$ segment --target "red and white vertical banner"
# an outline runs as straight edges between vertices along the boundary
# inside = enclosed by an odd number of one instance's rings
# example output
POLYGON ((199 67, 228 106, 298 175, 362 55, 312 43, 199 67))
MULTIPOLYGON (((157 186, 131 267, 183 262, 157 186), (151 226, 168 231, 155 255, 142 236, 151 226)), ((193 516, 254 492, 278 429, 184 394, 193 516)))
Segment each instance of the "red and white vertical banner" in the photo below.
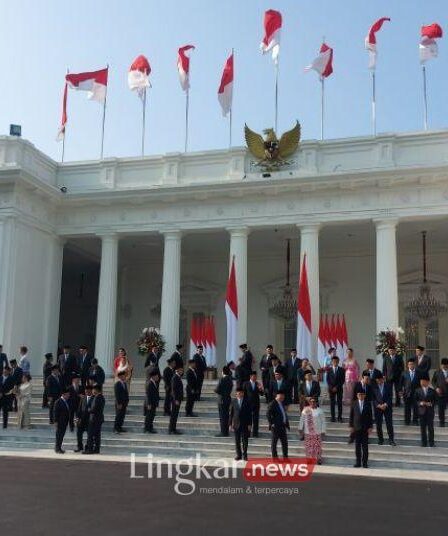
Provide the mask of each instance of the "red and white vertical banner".
POLYGON ((341 315, 337 314, 336 325, 336 340, 337 344, 336 347, 336 352, 339 357, 340 357, 341 361, 343 360, 345 356, 343 348, 343 337, 342 326, 340 316, 341 315))
POLYGON ((328 318, 328 314, 326 314, 325 317, 324 329, 325 337, 325 342, 326 352, 328 353, 329 348, 332 346, 331 339, 331 333, 330 324, 328 318))
POLYGON ((344 356, 345 358, 348 348, 348 334, 345 316, 343 313, 342 318, 342 330, 343 348, 344 356))
POLYGON ((306 259, 306 253, 303 257, 302 265, 300 273, 297 306, 297 336, 296 347, 299 358, 307 358, 311 360, 313 356, 311 355, 312 349, 312 336, 311 313, 311 306, 308 281, 306 259))
POLYGON ((433 24, 421 27, 421 37, 419 49, 420 62, 422 66, 423 86, 424 110, 424 130, 428 130, 428 105, 427 90, 426 67, 426 62, 431 59, 438 57, 438 48, 437 39, 442 38, 443 36, 443 31, 440 25, 434 22, 433 24))
POLYGON ((191 322, 190 329, 190 342, 189 355, 191 359, 194 355, 195 355, 197 347, 198 342, 198 319, 197 317, 193 317, 191 322))
POLYGON ((325 321, 322 314, 320 320, 318 336, 317 347, 317 356, 320 367, 324 367, 325 365, 327 354, 326 336, 325 327, 325 321))
POLYGON ((211 342, 210 339, 210 321, 209 317, 204 317, 203 322, 203 330, 202 343, 204 348, 204 352, 207 357, 209 355, 211 342))
POLYGON ((218 98, 222 111, 222 115, 225 117, 229 116, 229 149, 232 144, 232 117, 233 95, 234 67, 234 52, 232 48, 232 53, 227 59, 224 66, 219 87, 218 88, 218 98))
POLYGON ((217 345, 216 331, 215 320, 213 316, 211 316, 210 319, 210 345, 209 356, 207 360, 207 364, 211 367, 216 367, 217 360, 216 357, 216 343, 217 345))
POLYGON ((178 49, 177 66, 179 77, 180 85, 186 96, 185 119, 185 137, 184 152, 187 152, 188 147, 189 119, 189 100, 190 78, 190 53, 196 48, 192 45, 186 45, 178 49))
POLYGON ((238 357, 238 305, 236 280, 235 259, 233 256, 227 286, 225 307, 227 327, 226 356, 226 362, 234 361, 236 364, 238 357))
POLYGON ((330 328, 330 335, 331 347, 337 348, 337 331, 336 326, 335 315, 333 314, 331 319, 330 328))

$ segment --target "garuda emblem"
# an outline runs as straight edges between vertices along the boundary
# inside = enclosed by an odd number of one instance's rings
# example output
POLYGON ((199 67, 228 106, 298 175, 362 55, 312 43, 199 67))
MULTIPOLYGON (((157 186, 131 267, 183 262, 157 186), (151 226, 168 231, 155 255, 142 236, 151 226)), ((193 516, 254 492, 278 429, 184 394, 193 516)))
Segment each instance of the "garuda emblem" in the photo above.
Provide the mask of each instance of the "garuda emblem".
POLYGON ((245 139, 249 150, 258 161, 256 165, 270 171, 276 170, 283 166, 290 164, 287 158, 295 153, 298 147, 300 139, 301 129, 298 120, 294 128, 284 133, 279 140, 273 128, 268 128, 263 131, 265 138, 253 131, 245 123, 245 139))

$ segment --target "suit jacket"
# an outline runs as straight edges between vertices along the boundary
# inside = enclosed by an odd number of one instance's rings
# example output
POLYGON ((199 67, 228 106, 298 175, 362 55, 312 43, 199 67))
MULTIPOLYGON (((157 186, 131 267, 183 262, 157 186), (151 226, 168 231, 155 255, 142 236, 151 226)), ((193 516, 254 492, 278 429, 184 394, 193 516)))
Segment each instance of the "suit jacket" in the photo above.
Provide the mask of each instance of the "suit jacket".
POLYGON ((231 394, 233 387, 233 381, 231 377, 226 375, 220 378, 214 392, 218 395, 218 404, 228 403, 230 402, 231 394))
POLYGON ((439 369, 433 374, 432 383, 432 384, 434 388, 438 388, 442 391, 441 392, 438 396, 440 398, 444 397, 448 397, 448 382, 447 384, 448 374, 446 380, 445 377, 443 370, 439 369))
POLYGON ((186 375, 187 387, 186 386, 187 393, 195 395, 198 390, 199 384, 197 372, 190 368, 186 371, 186 375))
POLYGON ((181 378, 176 372, 173 376, 171 383, 171 393, 172 399, 176 401, 181 402, 183 401, 184 393, 183 383, 181 378))
POLYGON ((170 391, 171 389, 171 383, 173 376, 175 372, 174 371, 171 367, 167 366, 164 370, 163 372, 163 376, 164 386, 166 391, 170 391))
POLYGON ((68 354, 67 359, 62 353, 58 358, 58 364, 60 368, 61 373, 67 378, 71 378, 74 374, 80 374, 80 369, 78 360, 76 356, 72 354, 68 354))
POLYGON ((205 372, 207 369, 207 364, 204 354, 200 355, 199 353, 195 353, 193 357, 194 360, 196 365, 195 371, 199 379, 203 379, 205 374, 205 372))
POLYGON ((415 394, 416 389, 419 387, 421 374, 419 371, 415 370, 414 377, 413 381, 411 381, 409 370, 403 372, 400 384, 400 391, 402 391, 404 399, 412 398, 415 394))
POLYGON ((303 381, 299 386, 299 393, 301 396, 308 397, 318 397, 321 395, 321 391, 319 382, 315 380, 311 380, 311 387, 310 392, 309 394, 306 387, 306 381, 303 381))
POLYGON ((278 371, 282 373, 285 378, 286 374, 286 370, 284 366, 280 363, 276 366, 271 366, 269 370, 269 381, 275 380, 275 372, 278 371))
POLYGON ((117 382, 116 380, 114 387, 115 401, 117 405, 122 405, 127 406, 129 402, 129 394, 127 386, 125 382, 120 380, 118 380, 117 382))
POLYGON ((426 396, 425 396, 423 388, 420 387, 416 389, 415 396, 416 401, 418 409, 418 414, 422 416, 426 415, 427 417, 434 418, 434 406, 436 402, 436 392, 432 387, 428 386, 426 396), (432 405, 428 406, 424 405, 420 405, 421 402, 428 402, 432 405))
POLYGON ((372 428, 373 424, 372 409, 371 405, 368 401, 364 400, 362 413, 361 413, 358 400, 353 401, 350 413, 349 426, 353 428, 357 432, 361 431, 366 432, 367 430, 372 428))
POLYGON ((0 376, 0 392, 3 396, 7 396, 10 391, 12 391, 15 385, 14 381, 11 375, 8 376, 4 378, 2 377, 4 376, 0 376))
POLYGON ((392 384, 385 382, 383 385, 383 395, 378 384, 372 390, 373 398, 374 404, 375 402, 375 407, 380 404, 386 403, 388 405, 387 410, 392 410, 393 398, 393 393, 392 384))
POLYGON ((46 384, 47 396, 51 398, 57 398, 61 396, 63 383, 62 378, 59 376, 50 375, 47 379, 46 384))
POLYGON ((183 359, 181 355, 178 351, 176 351, 171 355, 171 359, 174 359, 176 364, 176 368, 178 367, 182 367, 184 366, 183 361, 183 359))
POLYGON ((147 383, 146 388, 146 395, 145 402, 146 406, 149 406, 158 407, 160 398, 159 393, 159 386, 155 381, 151 380, 147 383))
POLYGON ((243 383, 249 380, 251 371, 244 367, 242 363, 238 365, 237 365, 235 369, 235 378, 238 384, 239 385, 243 385, 243 383))
POLYGON ((301 367, 302 360, 298 357, 295 358, 294 363, 291 357, 286 360, 285 364, 286 374, 286 378, 292 383, 296 383, 298 380, 298 372, 301 367))
POLYGON ((249 376, 252 370, 252 366, 253 360, 254 360, 253 355, 250 350, 247 350, 243 353, 241 361, 241 366, 249 372, 249 376))
POLYGON ((416 369, 420 371, 421 372, 429 373, 429 372, 431 368, 431 359, 428 355, 423 355, 421 358, 420 363, 417 357, 416 360, 416 369))
POLYGON ((395 355, 393 359, 389 354, 388 354, 383 357, 383 367, 382 371, 384 376, 386 377, 386 381, 399 381, 404 370, 404 363, 402 355, 395 355))
POLYGON ((353 394, 353 400, 357 400, 357 393, 362 391, 366 393, 366 401, 372 401, 373 399, 373 390, 376 385, 376 381, 374 384, 364 384, 363 385, 361 381, 359 381, 355 383, 353 394))
POLYGON ((382 374, 380 370, 376 368, 373 368, 372 371, 371 371, 367 369, 364 370, 363 373, 368 373, 371 381, 371 385, 375 385, 376 383, 376 379, 382 374))
POLYGON ((156 353, 152 352, 150 352, 147 357, 145 361, 144 367, 146 368, 151 366, 156 367, 158 366, 159 358, 159 357, 156 353))
POLYGON ((93 384, 97 384, 101 386, 104 384, 105 380, 105 373, 102 367, 98 365, 97 364, 96 370, 92 365, 89 371, 88 376, 88 380, 93 384))
POLYGON ((270 431, 274 426, 276 430, 290 429, 288 416, 286 410, 284 410, 285 415, 284 417, 277 401, 273 400, 268 404, 267 413, 267 418, 269 426, 270 431))
POLYGON ((244 395, 247 399, 251 407, 260 408, 260 396, 263 392, 263 390, 260 391, 260 385, 256 381, 253 388, 250 380, 243 383, 243 387, 244 391, 244 395))
POLYGON ((45 386, 45 384, 47 379, 51 374, 51 369, 53 365, 52 363, 45 362, 42 369, 43 373, 43 382, 45 386))
POLYGON ((269 391, 271 400, 274 399, 279 390, 285 391, 284 405, 287 406, 292 403, 291 396, 291 384, 286 379, 282 379, 280 385, 278 383, 275 379, 270 382, 269 391))
POLYGON ((54 420, 57 424, 59 426, 63 427, 68 425, 70 414, 70 408, 69 403, 61 398, 56 401, 54 408, 54 420))
POLYGON ((15 385, 17 386, 21 384, 22 382, 23 375, 23 371, 21 367, 17 365, 11 373, 11 378, 13 378, 14 384, 15 385))
POLYGON ((104 421, 104 415, 105 399, 103 395, 100 393, 93 397, 93 400, 90 407, 89 412, 89 423, 95 425, 101 425, 104 421))
POLYGON ((76 412, 76 416, 80 422, 78 425, 85 427, 87 426, 89 419, 89 411, 94 399, 93 395, 89 396, 89 401, 87 401, 87 396, 81 399, 76 412))
POLYGON ((336 387, 338 390, 342 388, 345 382, 345 369, 339 366, 337 368, 335 374, 332 365, 327 372, 326 378, 328 387, 332 388, 336 387))
POLYGON ((82 395, 84 391, 81 385, 78 386, 77 392, 72 384, 69 389, 70 395, 70 396, 68 400, 69 405, 72 412, 76 412, 78 409, 81 399, 81 395, 82 395))
POLYGON ((249 401, 244 397, 241 402, 241 406, 240 408, 239 400, 235 398, 231 401, 230 410, 230 422, 235 431, 237 431, 242 427, 247 426, 251 424, 251 407, 249 401))
POLYGON ((269 374, 270 369, 272 366, 272 358, 274 357, 278 357, 274 354, 264 354, 261 359, 260 362, 259 367, 262 372, 262 377, 264 377, 269 374))
MULTIPOLYGON (((299 383, 304 381, 305 375, 306 372, 311 371, 314 376, 316 374, 314 367, 313 368, 310 364, 306 369, 304 368, 299 368, 298 372, 297 373, 298 381, 299 383)), ((345 375, 345 371, 344 369, 344 373, 345 375)))
POLYGON ((91 365, 93 357, 89 354, 86 354, 84 357, 80 355, 78 360, 79 364, 80 374, 82 379, 85 380, 88 378, 89 372, 90 369, 92 365, 91 365))
POLYGON ((2 352, 1 354, 0 352, 0 373, 2 372, 4 367, 9 365, 8 360, 8 359, 6 354, 2 352))

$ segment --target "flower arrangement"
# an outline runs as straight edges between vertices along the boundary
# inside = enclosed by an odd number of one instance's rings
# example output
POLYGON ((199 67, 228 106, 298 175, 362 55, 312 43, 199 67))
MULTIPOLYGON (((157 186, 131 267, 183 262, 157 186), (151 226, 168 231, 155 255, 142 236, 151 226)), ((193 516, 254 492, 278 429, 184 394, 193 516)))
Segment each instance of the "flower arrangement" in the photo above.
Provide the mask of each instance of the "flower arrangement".
POLYGON ((387 330, 381 331, 377 334, 376 339, 376 354, 386 354, 388 350, 391 346, 395 347, 398 355, 404 355, 406 351, 406 347, 405 343, 400 340, 400 337, 404 332, 402 328, 398 327, 399 328, 392 329, 388 328, 387 330))
POLYGON ((159 350, 159 354, 162 355, 165 350, 165 341, 163 337, 160 333, 159 329, 152 327, 148 327, 143 329, 141 334, 137 341, 138 353, 142 355, 148 354, 153 346, 157 346, 159 350))

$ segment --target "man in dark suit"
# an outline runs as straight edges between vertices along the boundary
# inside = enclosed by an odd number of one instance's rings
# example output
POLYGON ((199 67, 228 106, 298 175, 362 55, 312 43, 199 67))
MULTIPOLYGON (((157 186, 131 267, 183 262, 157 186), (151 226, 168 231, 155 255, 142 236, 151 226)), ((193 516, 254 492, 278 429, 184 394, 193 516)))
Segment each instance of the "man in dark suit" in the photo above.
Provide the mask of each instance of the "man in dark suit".
POLYGON ((331 421, 336 422, 335 408, 336 410, 336 402, 338 409, 338 422, 342 422, 342 409, 343 387, 345 380, 345 369, 339 366, 339 356, 333 356, 331 365, 328 370, 326 378, 330 400, 331 416, 331 421))
POLYGON ((82 454, 99 454, 101 446, 101 430, 104 419, 105 400, 102 391, 102 385, 94 385, 92 389, 93 399, 89 411, 89 417, 87 441, 86 447, 82 454))
POLYGON ((3 368, 10 365, 9 364, 8 359, 6 353, 3 352, 3 347, 4 346, 0 345, 0 376, 1 376, 3 372, 3 368))
POLYGON ((301 367, 301 359, 297 355, 297 351, 295 348, 290 351, 290 357, 286 360, 285 364, 286 374, 286 378, 291 385, 292 395, 292 399, 293 403, 298 403, 300 394, 299 391, 300 387, 298 377, 298 372, 301 367))
POLYGON ((375 367, 375 360, 370 358, 369 357, 366 361, 366 367, 363 373, 365 372, 369 375, 370 381, 370 385, 375 385, 376 383, 376 379, 382 375, 381 371, 375 367))
POLYGON ((11 374, 11 368, 7 365, 3 367, 2 377, 0 375, 0 408, 2 413, 3 421, 3 428, 6 429, 8 424, 8 415, 11 408, 14 386, 14 381, 11 374))
POLYGON ((46 382, 46 390, 48 398, 49 408, 49 420, 50 424, 54 424, 54 405, 57 400, 61 396, 64 383, 61 378, 58 365, 53 365, 51 369, 51 373, 46 382))
POLYGON ((244 377, 241 382, 247 381, 253 368, 254 357, 246 343, 239 345, 240 350, 242 351, 242 355, 240 361, 242 368, 245 369, 244 377))
POLYGON ((92 365, 93 356, 88 353, 88 347, 82 344, 79 348, 79 367, 82 387, 84 388, 87 382, 89 375, 89 371, 92 365))
POLYGON ((53 364, 53 354, 48 352, 45 356, 45 360, 43 366, 43 388, 42 405, 42 409, 48 408, 48 396, 46 387, 46 383, 49 376, 50 376, 53 364))
POLYGON ((151 348, 151 352, 147 355, 144 366, 146 372, 147 382, 150 378, 150 372, 155 369, 156 369, 160 376, 159 364, 159 360, 160 356, 158 347, 155 345, 151 348))
POLYGON ((11 377, 14 383, 14 390, 11 401, 12 405, 12 411, 17 412, 17 398, 16 393, 19 387, 22 382, 23 374, 23 370, 18 364, 16 359, 11 359, 10 362, 11 373, 11 377))
POLYGON ((102 367, 98 364, 98 360, 94 357, 91 362, 91 366, 88 373, 88 377, 87 381, 92 385, 97 385, 102 387, 105 381, 105 373, 102 367))
POLYGON ((273 459, 278 458, 277 445, 279 440, 281 441, 283 457, 288 459, 288 447, 287 430, 290 430, 289 422, 286 410, 284 406, 285 393, 281 391, 276 393, 275 399, 269 403, 267 411, 267 417, 269 428, 271 432, 271 454, 273 459))
POLYGON ((246 365, 243 364, 242 359, 244 358, 239 358, 239 360, 238 364, 235 369, 235 373, 236 387, 242 387, 245 382, 249 380, 251 370, 248 370, 246 365))
POLYGON ((178 417, 180 411, 180 407, 184 397, 184 391, 182 379, 183 373, 183 366, 177 367, 173 376, 171 384, 171 399, 172 397, 171 414, 169 424, 169 434, 181 434, 181 432, 176 429, 178 417))
POLYGON ((86 384, 84 395, 81 399, 76 413, 76 427, 77 443, 77 447, 73 452, 82 452, 84 447, 83 437, 84 433, 87 433, 89 421, 89 411, 92 404, 93 400, 92 386, 86 384))
POLYGON ((417 346, 415 351, 416 357, 416 369, 421 373, 425 374, 429 374, 431 367, 431 358, 425 354, 425 348, 422 346, 417 346))
POLYGON ((72 382, 69 388, 69 399, 68 399, 70 411, 69 427, 71 432, 75 431, 74 430, 74 420, 78 410, 82 395, 83 395, 84 391, 80 383, 80 375, 73 375, 72 382))
POLYGON ((230 370, 228 366, 224 366, 222 370, 222 376, 219 380, 214 392, 218 395, 217 399, 218 405, 220 424, 220 432, 216 437, 225 437, 229 436, 229 412, 231 400, 231 394, 233 387, 233 382, 230 370))
POLYGON ((355 436, 355 444, 356 462, 354 467, 361 467, 361 461, 364 468, 368 468, 368 438, 373 426, 373 422, 371 404, 365 400, 365 394, 362 390, 357 393, 357 400, 353 401, 351 409, 349 422, 350 432, 355 436))
POLYGON ((260 402, 260 398, 263 394, 264 390, 262 385, 257 381, 257 373, 254 369, 251 373, 250 377, 248 381, 244 383, 243 387, 244 395, 247 400, 249 404, 251 415, 251 428, 253 437, 258 437, 259 423, 260 402))
POLYGON ((268 397, 269 385, 271 380, 271 376, 270 374, 272 366, 272 361, 274 357, 278 361, 278 357, 274 354, 272 345, 267 345, 266 352, 262 357, 260 361, 261 378, 266 398, 266 401, 268 401, 268 397))
POLYGON ((372 390, 375 384, 376 386, 376 380, 372 384, 368 370, 363 371, 361 376, 361 380, 355 383, 354 387, 353 400, 357 400, 357 393, 362 391, 365 395, 365 402, 372 402, 374 398, 372 390))
POLYGON ((195 362, 195 373, 196 371, 198 385, 197 386, 197 393, 196 400, 200 402, 202 390, 203 383, 207 369, 207 364, 206 359, 203 353, 203 345, 197 345, 197 352, 194 354, 193 359, 195 362))
POLYGON ((421 373, 420 383, 420 387, 416 389, 415 396, 420 421, 421 439, 421 447, 427 447, 429 442, 429 447, 435 447, 434 438, 434 407, 436 403, 436 392, 430 385, 428 373, 421 373))
POLYGON ((306 401, 310 398, 314 398, 316 400, 316 404, 319 405, 318 403, 321 392, 319 381, 313 380, 312 373, 310 370, 306 370, 304 377, 304 381, 300 383, 299 387, 300 407, 301 411, 304 406, 306 401))
POLYGON ((238 461, 242 459, 247 461, 247 456, 248 444, 251 426, 251 412, 250 403, 244 395, 244 389, 241 387, 236 387, 236 397, 231 401, 230 410, 230 426, 235 436, 236 455, 235 460, 238 461))
POLYGON ((118 374, 118 379, 115 383, 114 387, 115 403, 115 410, 116 410, 114 426, 114 434, 119 434, 127 431, 123 427, 124 420, 126 415, 126 412, 129 401, 129 394, 127 385, 125 381, 125 371, 119 371, 118 374))
POLYGON ((196 365, 196 362, 193 358, 188 360, 189 368, 187 369, 186 378, 187 383, 186 390, 186 402, 185 409, 187 417, 198 417, 193 411, 195 402, 197 398, 198 388, 198 377, 195 369, 196 365))
POLYGON ((71 348, 68 344, 63 347, 63 353, 59 355, 58 359, 58 363, 62 378, 66 387, 71 386, 71 380, 74 374, 79 374, 80 371, 78 361, 76 356, 71 353, 71 348))
POLYGON ((448 358, 441 358, 441 364, 440 369, 435 372, 432 379, 432 384, 435 389, 437 397, 437 401, 439 422, 440 427, 445 427, 445 412, 447 404, 448 398, 448 358))
POLYGON ((384 376, 379 376, 376 381, 376 385, 372 387, 376 428, 378 438, 378 442, 381 446, 384 442, 384 439, 382 427, 383 417, 385 421, 390 445, 396 446, 394 439, 393 416, 393 412, 392 408, 393 404, 393 384, 390 382, 385 382, 384 376))
POLYGON ((278 391, 282 391, 284 394, 284 405, 286 410, 292 401, 291 396, 291 386, 284 376, 285 372, 284 368, 278 367, 274 374, 274 378, 270 384, 270 392, 269 399, 274 400, 278 391))
POLYGON ((407 370, 402 375, 400 390, 400 394, 403 398, 404 404, 404 413, 405 425, 410 425, 411 421, 411 411, 412 413, 412 420, 414 425, 418 424, 418 416, 415 393, 420 384, 420 379, 421 373, 416 370, 415 362, 415 358, 409 358, 407 362, 407 370))
POLYGON ((388 354, 383 357, 383 368, 382 372, 385 377, 386 381, 394 387, 395 391, 395 404, 398 408, 400 405, 400 397, 399 395, 401 379, 404 369, 404 363, 402 355, 397 354, 396 347, 391 345, 388 350, 388 354))
POLYGON ((70 395, 68 387, 62 387, 62 393, 55 403, 54 408, 54 420, 56 427, 55 448, 55 452, 59 454, 64 454, 65 452, 62 448, 63 441, 69 421, 70 417, 70 408, 68 400, 70 395))
POLYGON ((178 344, 177 343, 175 352, 172 354, 170 359, 175 361, 175 367, 176 369, 181 368, 183 368, 183 357, 181 353, 183 346, 182 344, 178 344))
POLYGON ((153 369, 150 373, 150 377, 149 381, 146 386, 145 406, 145 410, 144 412, 145 416, 144 429, 144 433, 157 433, 153 426, 154 420, 156 413, 157 408, 159 405, 160 396, 159 395, 159 382, 160 378, 158 370, 153 369))
POLYGON ((167 366, 165 368, 163 372, 163 377, 165 393, 164 406, 164 416, 171 416, 171 384, 173 376, 175 372, 176 365, 176 361, 170 358, 167 362, 167 366))

